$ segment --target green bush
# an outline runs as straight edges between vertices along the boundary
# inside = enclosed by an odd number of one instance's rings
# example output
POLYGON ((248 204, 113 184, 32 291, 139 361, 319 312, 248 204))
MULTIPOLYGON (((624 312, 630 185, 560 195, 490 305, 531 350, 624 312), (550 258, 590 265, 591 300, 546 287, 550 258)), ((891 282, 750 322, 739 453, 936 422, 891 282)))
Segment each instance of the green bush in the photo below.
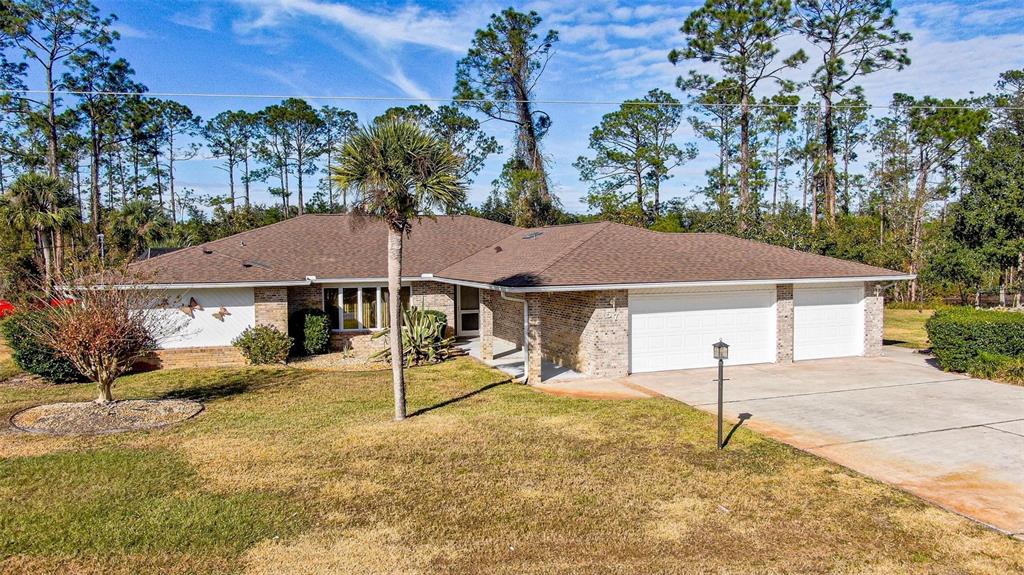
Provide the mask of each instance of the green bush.
POLYGON ((970 364, 968 372, 973 377, 998 380, 1024 386, 1024 357, 1013 357, 981 351, 970 364))
MULTIPOLYGON (((404 360, 403 365, 419 365, 427 363, 437 363, 449 358, 454 338, 445 336, 446 319, 443 313, 433 313, 429 310, 413 307, 402 311, 403 323, 401 330, 404 360)), ((378 359, 390 362, 391 358, 390 348, 386 348, 374 355, 371 359, 378 359)), ((389 336, 391 330, 383 330, 373 335, 374 339, 389 336)))
POLYGON ((23 371, 43 377, 55 383, 64 383, 84 381, 84 378, 68 359, 61 356, 52 348, 43 345, 29 332, 28 325, 35 322, 46 322, 48 316, 45 310, 22 312, 9 316, 0 323, 0 331, 12 353, 13 360, 23 371))
POLYGON ((264 325, 257 325, 248 328, 232 341, 232 345, 237 347, 250 364, 282 364, 286 362, 293 343, 293 338, 273 327, 264 325))
POLYGON ((293 340, 292 354, 297 355, 307 355, 324 353, 328 350, 330 334, 330 323, 326 314, 323 310, 308 308, 293 312, 289 318, 289 334, 293 340))
POLYGON ((926 329, 932 345, 932 349, 942 368, 950 371, 967 372, 974 366, 982 353, 998 355, 1014 358, 1024 357, 1024 314, 989 310, 981 310, 965 307, 956 307, 937 311, 926 323, 926 329))
POLYGON ((328 317, 323 312, 306 315, 305 319, 303 332, 304 336, 303 345, 304 349, 307 354, 320 354, 325 353, 329 350, 330 336, 330 323, 328 317))

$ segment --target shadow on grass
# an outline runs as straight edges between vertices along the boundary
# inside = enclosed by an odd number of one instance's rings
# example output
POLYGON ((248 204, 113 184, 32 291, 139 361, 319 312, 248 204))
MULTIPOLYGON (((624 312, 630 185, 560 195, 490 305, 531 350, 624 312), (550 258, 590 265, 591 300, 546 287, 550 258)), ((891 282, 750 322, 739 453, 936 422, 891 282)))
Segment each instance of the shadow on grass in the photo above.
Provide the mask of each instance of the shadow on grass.
POLYGON ((738 421, 731 429, 723 441, 723 448, 727 446, 730 442, 732 438, 735 433, 743 424, 747 420, 751 419, 753 416, 749 413, 740 413, 738 417, 738 421))
POLYGON ((409 414, 409 417, 415 417, 453 404, 475 396, 496 387, 512 383, 512 378, 503 380, 491 383, 477 389, 458 396, 427 407, 422 408, 409 414))
POLYGON ((298 383, 307 378, 307 374, 298 372, 267 372, 250 371, 202 384, 167 391, 159 396, 160 399, 185 399, 206 402, 222 399, 284 384, 293 384, 298 383))

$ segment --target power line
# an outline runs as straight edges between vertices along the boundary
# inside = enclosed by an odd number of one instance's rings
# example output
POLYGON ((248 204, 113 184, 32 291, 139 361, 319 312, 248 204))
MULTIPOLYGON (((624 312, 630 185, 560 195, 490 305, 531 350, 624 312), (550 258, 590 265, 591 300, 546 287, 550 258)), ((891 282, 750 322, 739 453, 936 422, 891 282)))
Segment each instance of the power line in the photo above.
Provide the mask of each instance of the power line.
MULTIPOLYGON (((90 91, 54 90, 54 95, 186 98, 266 99, 281 100, 292 98, 315 100, 385 102, 413 102, 474 104, 493 103, 516 104, 527 102, 535 104, 568 105, 677 107, 694 109, 703 108, 741 108, 743 103, 658 102, 603 100, 536 99, 527 101, 510 99, 504 100, 386 96, 248 94, 240 93, 172 92, 90 91)), ((871 104, 833 104, 832 109, 875 109, 890 110, 894 109, 957 110, 996 110, 1019 111, 1024 110, 1024 106, 964 105, 921 105, 899 106, 871 104)), ((747 103, 747 108, 799 108, 819 104, 815 103, 803 103, 794 105, 766 102, 747 103)), ((16 94, 51 94, 49 90, 22 90, 0 89, 0 93, 16 94)))

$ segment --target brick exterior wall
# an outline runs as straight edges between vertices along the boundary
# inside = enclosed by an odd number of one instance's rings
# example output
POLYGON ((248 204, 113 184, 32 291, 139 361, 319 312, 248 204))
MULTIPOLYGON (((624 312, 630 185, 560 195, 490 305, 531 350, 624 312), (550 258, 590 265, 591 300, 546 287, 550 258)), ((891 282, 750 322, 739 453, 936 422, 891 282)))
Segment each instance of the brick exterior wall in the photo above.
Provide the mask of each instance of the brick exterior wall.
POLYGON ((455 295, 456 286, 432 281, 417 281, 410 284, 410 305, 426 309, 436 310, 445 314, 447 318, 449 335, 454 335, 456 319, 455 312, 455 295))
MULTIPOLYGON (((535 299, 539 302, 540 323, 543 334, 543 357, 553 363, 571 368, 578 372, 597 377, 616 377, 628 375, 629 362, 628 292, 624 290, 544 293, 535 299)), ((539 311, 530 308, 531 318, 539 311)))
POLYGON ((523 348, 523 315, 522 304, 502 298, 498 291, 482 289, 480 293, 481 308, 480 317, 481 357, 486 360, 493 359, 493 340, 498 339, 512 344, 517 348, 523 348))
POLYGON ((303 309, 316 309, 323 310, 323 286, 315 284, 310 286, 296 286, 288 287, 288 314, 303 309))
POLYGON ((374 340, 371 332, 333 332, 330 336, 330 347, 331 351, 344 352, 350 352, 360 357, 369 356, 387 347, 389 341, 384 337, 378 338, 374 340))
POLYGON ((287 287, 255 287, 254 294, 255 324, 260 325, 268 325, 276 328, 284 333, 288 333, 288 322, 289 300, 287 287))
POLYGON ((246 361, 239 351, 231 345, 222 347, 180 348, 155 351, 145 358, 136 362, 133 371, 148 371, 158 369, 228 367, 245 366, 246 361))
POLYGON ((543 335, 542 317, 543 307, 542 294, 531 293, 526 295, 527 307, 527 358, 526 381, 529 385, 536 385, 542 383, 543 335))
POLYGON ((864 282, 864 334, 865 338, 864 347, 864 356, 871 357, 882 355, 883 341, 884 298, 878 282, 864 282))
POLYGON ((781 363, 793 362, 794 358, 794 315, 793 284, 777 284, 776 289, 777 294, 776 305, 777 337, 776 362, 781 363))

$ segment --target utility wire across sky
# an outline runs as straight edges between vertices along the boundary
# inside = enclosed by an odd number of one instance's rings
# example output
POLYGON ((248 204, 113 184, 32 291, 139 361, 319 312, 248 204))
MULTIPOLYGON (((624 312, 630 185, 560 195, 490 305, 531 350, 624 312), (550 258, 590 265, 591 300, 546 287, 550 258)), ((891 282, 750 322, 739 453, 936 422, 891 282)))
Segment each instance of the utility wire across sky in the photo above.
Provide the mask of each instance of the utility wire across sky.
MULTIPOLYGON (((280 100, 291 98, 310 100, 405 102, 452 103, 462 104, 496 102, 515 104, 527 102, 535 104, 564 105, 635 106, 701 108, 741 108, 743 103, 659 102, 604 100, 567 100, 561 99, 503 100, 413 97, 391 96, 311 95, 298 95, 189 92, 137 92, 53 90, 54 95, 95 96, 151 97, 174 98, 223 98, 246 99, 271 99, 280 100)), ((1024 110, 1024 106, 966 105, 920 105, 900 106, 869 104, 833 104, 832 109, 881 109, 885 110, 898 109, 928 109, 932 110, 947 109, 991 110, 1024 110)), ((817 101, 793 105, 765 102, 752 102, 747 104, 748 108, 791 108, 818 105, 817 101)), ((44 95, 51 92, 47 90, 24 90, 0 89, 0 93, 44 95)))

